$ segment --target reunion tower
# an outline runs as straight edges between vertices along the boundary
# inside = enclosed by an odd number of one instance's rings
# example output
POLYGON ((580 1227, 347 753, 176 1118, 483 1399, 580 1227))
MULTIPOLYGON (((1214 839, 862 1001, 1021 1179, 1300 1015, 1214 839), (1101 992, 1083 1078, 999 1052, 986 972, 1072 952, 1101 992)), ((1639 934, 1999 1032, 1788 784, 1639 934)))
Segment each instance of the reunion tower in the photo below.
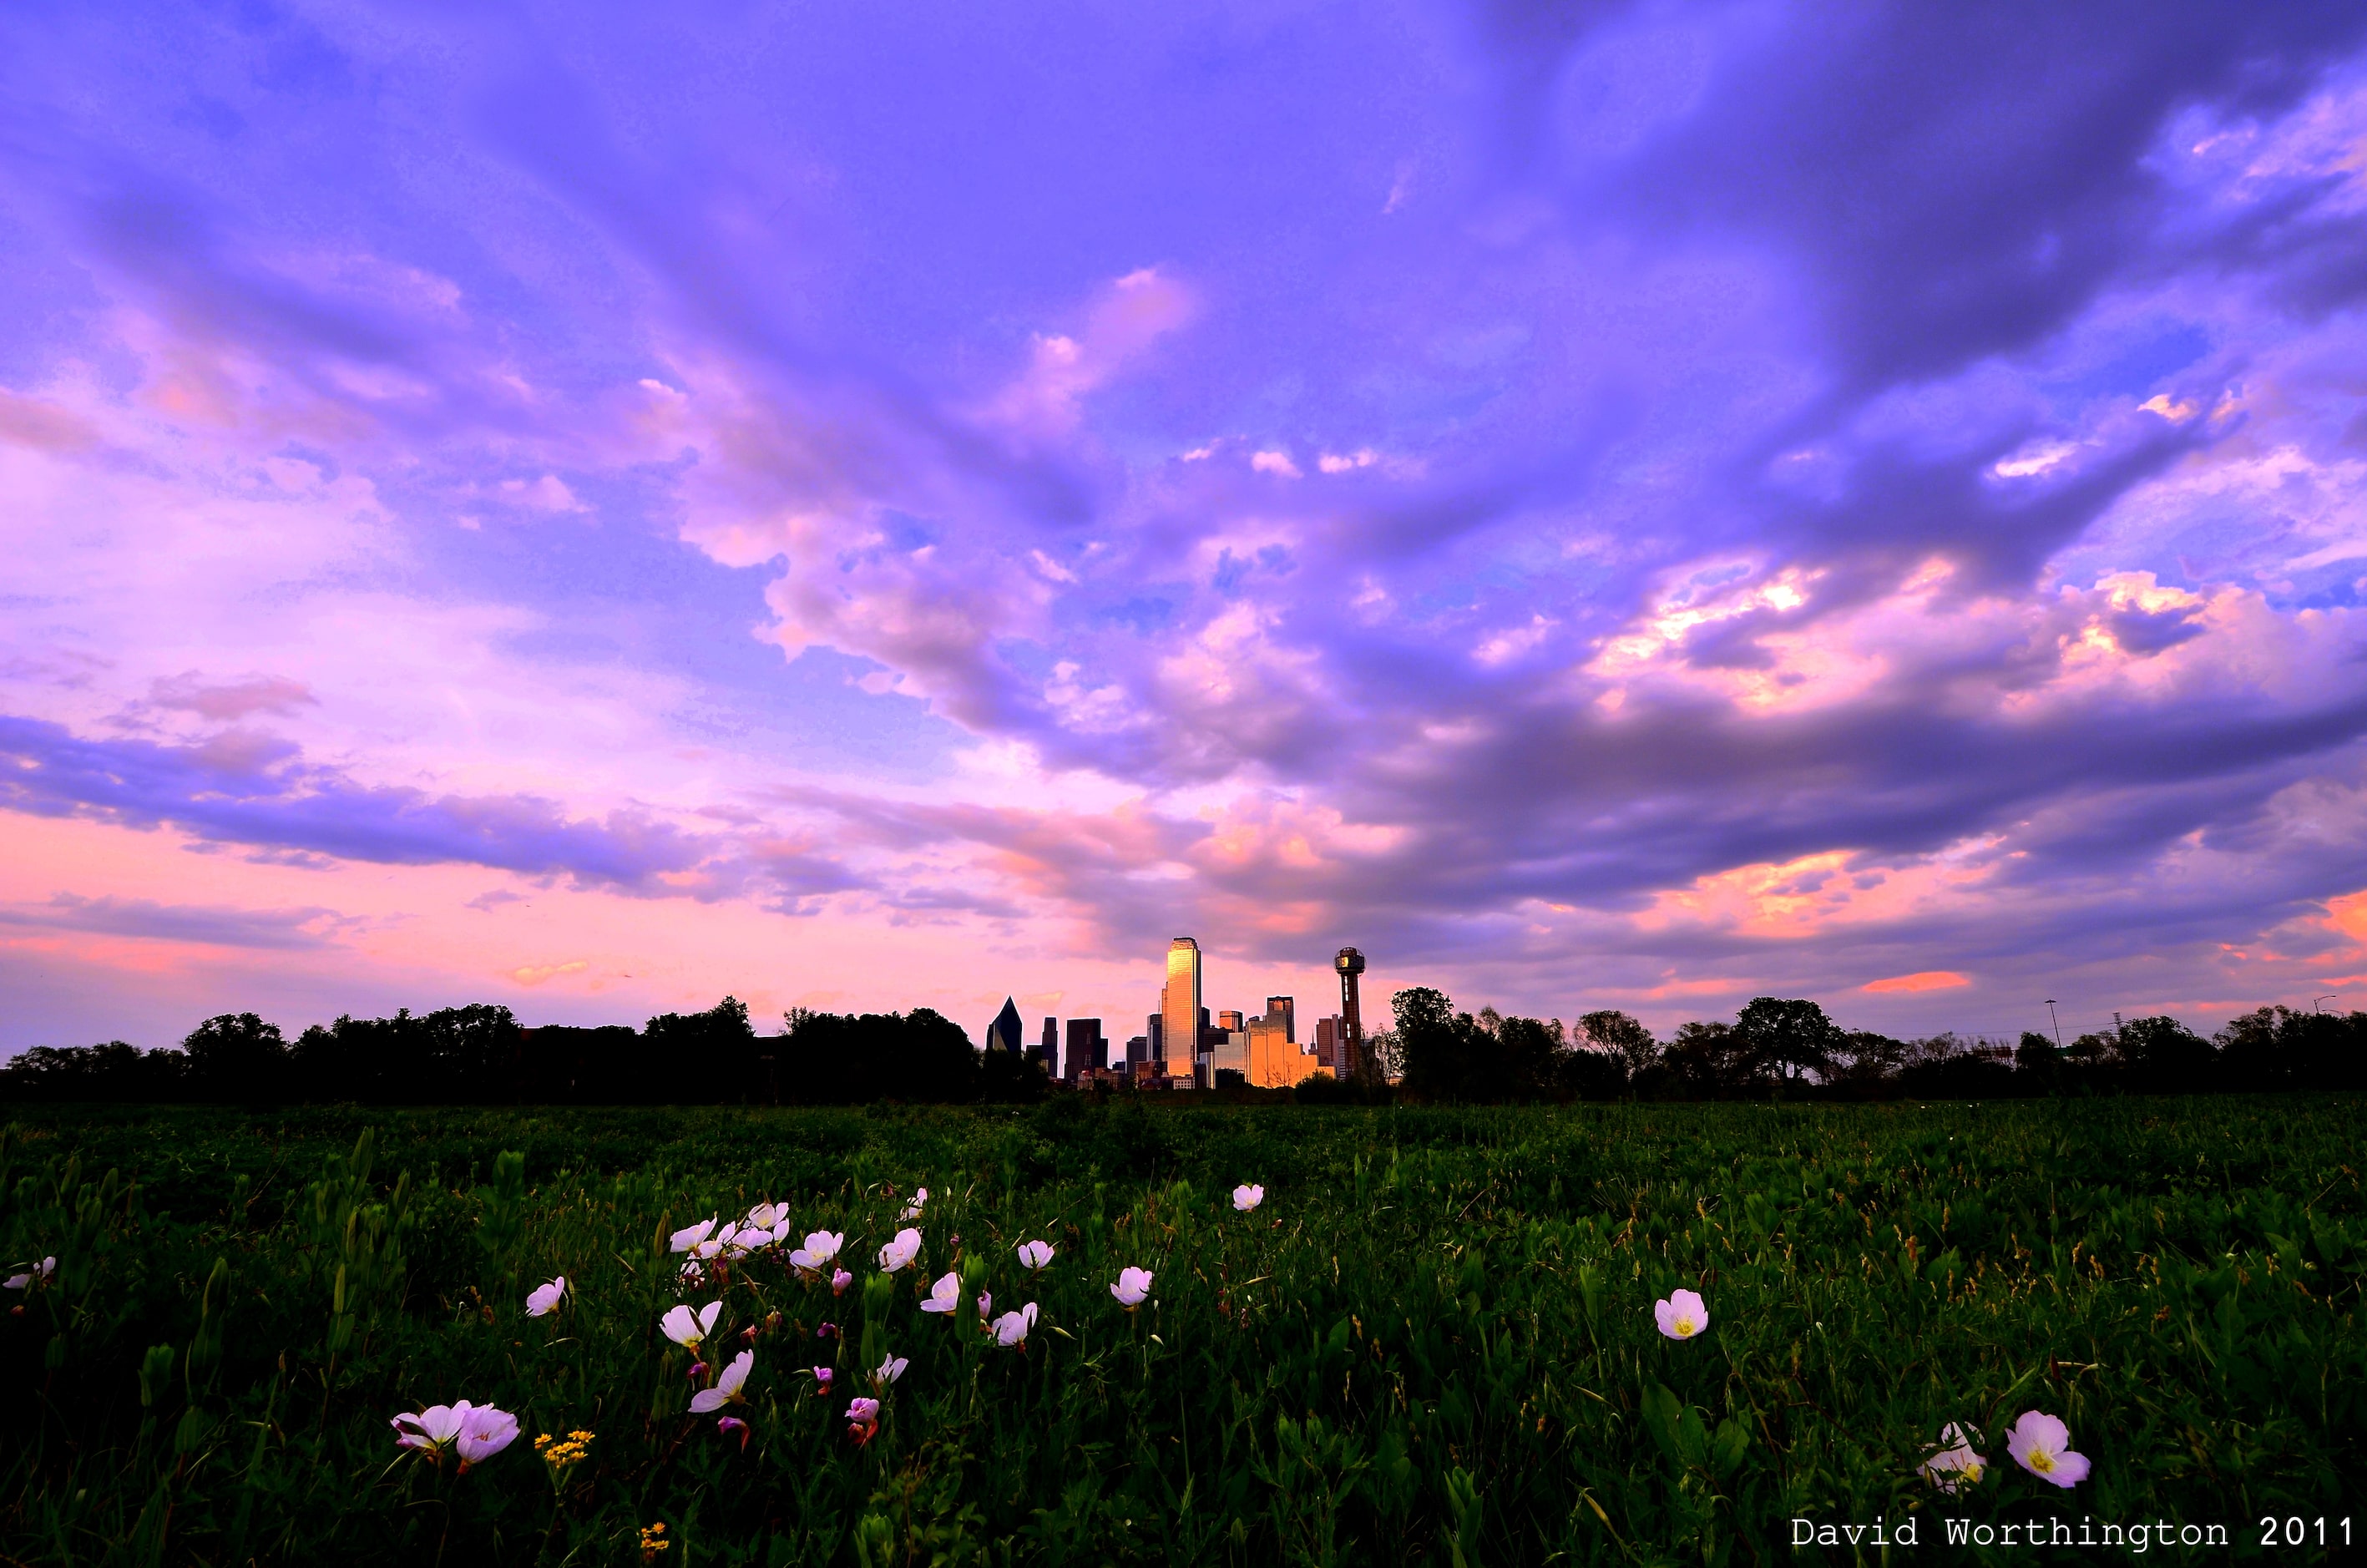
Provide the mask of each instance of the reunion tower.
POLYGON ((1340 949, 1333 964, 1341 981, 1342 1040, 1339 1075, 1343 1081, 1361 1075, 1365 1067, 1359 994, 1359 977, 1367 968, 1364 955, 1353 947, 1340 949))

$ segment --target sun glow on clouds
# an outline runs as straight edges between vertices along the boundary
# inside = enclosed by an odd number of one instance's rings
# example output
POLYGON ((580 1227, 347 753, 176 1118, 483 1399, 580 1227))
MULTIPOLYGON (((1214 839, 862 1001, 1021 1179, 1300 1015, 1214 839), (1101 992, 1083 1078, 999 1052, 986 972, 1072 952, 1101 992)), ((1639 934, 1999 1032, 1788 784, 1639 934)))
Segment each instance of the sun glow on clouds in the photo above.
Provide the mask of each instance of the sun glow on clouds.
POLYGON ((1931 904, 1973 891, 1991 876, 2000 840, 1993 837, 1959 844, 1928 860, 1904 865, 1877 865, 1848 851, 1837 850, 1800 857, 1784 862, 1748 865, 1696 879, 1688 888, 1659 892, 1637 922, 1646 931, 1700 926, 1757 937, 1791 940, 1808 938, 1840 928, 1900 919, 1931 904))
POLYGON ((1926 971, 1874 981, 1860 988, 1864 992, 1876 994, 1912 994, 1963 987, 1971 983, 1964 974, 1943 971, 1926 971))

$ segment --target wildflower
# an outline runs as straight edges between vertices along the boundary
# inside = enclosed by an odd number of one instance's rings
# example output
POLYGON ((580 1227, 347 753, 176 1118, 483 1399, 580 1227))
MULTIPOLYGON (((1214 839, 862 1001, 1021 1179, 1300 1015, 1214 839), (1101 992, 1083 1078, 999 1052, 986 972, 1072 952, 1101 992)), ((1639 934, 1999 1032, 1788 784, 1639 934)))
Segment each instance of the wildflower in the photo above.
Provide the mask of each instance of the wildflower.
POLYGON ((1037 1304, 1031 1301, 1021 1309, 1002 1314, 992 1325, 998 1345, 1006 1347, 1025 1347, 1027 1332, 1037 1317, 1037 1304))
POLYGON ((675 1253, 690 1252, 707 1241, 718 1223, 715 1218, 673 1233, 670 1243, 670 1250, 675 1253))
POLYGON ((911 1265, 916 1258, 922 1247, 922 1237, 919 1230, 909 1227, 899 1231, 893 1240, 881 1247, 878 1256, 879 1266, 884 1272, 893 1274, 911 1265))
POLYGON ((728 1364, 713 1387, 697 1392, 689 1403, 692 1414, 708 1414, 720 1409, 727 1404, 743 1403, 742 1390, 753 1369, 753 1351, 743 1350, 728 1364))
POLYGON ((909 1358, 894 1357, 891 1353, 871 1375, 871 1381, 876 1390, 883 1392, 900 1379, 907 1368, 909 1358))
POLYGON ((1957 1424, 1951 1422, 1941 1430, 1939 1449, 1919 1467, 1922 1474, 1943 1493, 1954 1494, 1960 1484, 1976 1484, 1983 1478, 1987 1460, 1972 1449, 1969 1439, 1957 1424))
POLYGON ((514 1441, 519 1430, 515 1415, 491 1406, 479 1406, 467 1411, 453 1440, 460 1460, 459 1471, 465 1474, 470 1466, 496 1455, 514 1441))
POLYGON ((731 1237, 727 1244, 742 1253, 755 1251, 771 1245, 775 1240, 769 1227, 750 1226, 740 1230, 731 1237))
POLYGON ((1122 1270, 1119 1280, 1111 1286, 1111 1293, 1128 1312, 1136 1309, 1148 1298, 1154 1276, 1151 1272, 1136 1267, 1127 1267, 1122 1270))
POLYGON ((560 1479, 568 1468, 586 1458, 594 1434, 582 1428, 569 1433, 564 1440, 554 1441, 549 1434, 538 1435, 533 1443, 537 1452, 552 1470, 554 1482, 560 1479))
POLYGON ((792 1266, 801 1271, 810 1273, 818 1272, 832 1263, 843 1246, 844 1233, 818 1232, 808 1234, 803 1247, 792 1252, 789 1260, 792 1266))
POLYGON ((1237 1211, 1247 1212, 1254 1210, 1263 1201, 1264 1190, 1261 1185, 1241 1185, 1233 1189, 1232 1201, 1237 1211))
POLYGON ((982 1326, 987 1324, 991 1316, 992 1300, 991 1292, 981 1291, 975 1301, 982 1326))
POLYGON ((643 1528, 640 1532, 639 1544, 644 1562, 653 1562, 657 1554, 668 1551, 673 1543, 663 1539, 667 1528, 662 1521, 643 1528))
POLYGON ((841 1295, 853 1282, 854 1277, 850 1271, 841 1268, 833 1272, 831 1282, 833 1295, 841 1295))
POLYGON ((680 1272, 682 1279, 692 1286, 703 1283, 704 1272, 701 1263, 695 1258, 685 1262, 680 1272))
POLYGON ((834 1370, 832 1367, 817 1365, 810 1369, 817 1383, 817 1396, 825 1397, 831 1392, 834 1380, 834 1370))
POLYGON ((746 1226, 762 1229, 771 1233, 775 1226, 788 1216, 788 1207, 785 1204, 761 1202, 749 1210, 745 1221, 746 1226))
POLYGON ((2088 1458, 2067 1449, 2069 1436, 2065 1423, 2056 1417, 2033 1410, 2025 1412, 2007 1433, 2008 1452, 2027 1472, 2065 1489, 2087 1478, 2091 1469, 2088 1458))
POLYGON ((696 1360, 687 1370, 686 1376, 689 1381, 696 1382, 706 1375, 708 1369, 708 1365, 704 1360, 696 1360))
POLYGON ((1049 1265, 1056 1250, 1050 1244, 1038 1240, 1024 1243, 1016 1249, 1018 1259, 1024 1267, 1032 1271, 1039 1271, 1049 1265))
POLYGON ((398 1448, 413 1449, 439 1459, 446 1447, 453 1442, 472 1408, 467 1400, 451 1406, 433 1405, 423 1411, 392 1417, 390 1424, 398 1434, 398 1448))
POLYGON ((547 1315, 557 1308, 565 1293, 567 1283, 564 1276, 559 1276, 531 1291, 527 1299, 526 1314, 531 1318, 547 1315))
POLYGON ((957 1272, 949 1272, 934 1282, 928 1299, 922 1302, 921 1311, 932 1313, 951 1313, 957 1307, 960 1291, 960 1279, 957 1272))
POLYGON ((1672 1291, 1670 1297, 1655 1303, 1655 1314, 1659 1332, 1670 1339, 1684 1340, 1697 1335, 1705 1330, 1708 1320, 1707 1309, 1701 1296, 1691 1290, 1680 1289, 1672 1291))
POLYGON ((836 1336, 838 1333, 837 1325, 829 1322, 823 1322, 816 1328, 816 1338, 832 1338, 836 1336))
POLYGON ((852 1401, 847 1412, 850 1436, 858 1446, 866 1445, 876 1434, 878 1426, 879 1402, 875 1398, 858 1397, 852 1401))
POLYGON ((750 1434, 750 1428, 746 1422, 735 1416, 727 1415, 718 1418, 718 1432, 727 1435, 737 1432, 740 1437, 742 1449, 745 1449, 750 1434))
POLYGON ((921 1218, 930 1193, 925 1187, 919 1187, 912 1199, 900 1216, 900 1221, 910 1221, 921 1218))
POLYGON ((14 1275, 0 1284, 0 1288, 21 1290, 45 1282, 54 1274, 57 1259, 51 1255, 34 1264, 28 1265, 25 1271, 14 1275))
POLYGON ((660 1328, 669 1338, 696 1353, 706 1336, 711 1333, 723 1303, 719 1300, 709 1303, 695 1315, 688 1304, 678 1304, 664 1314, 661 1321, 660 1328))

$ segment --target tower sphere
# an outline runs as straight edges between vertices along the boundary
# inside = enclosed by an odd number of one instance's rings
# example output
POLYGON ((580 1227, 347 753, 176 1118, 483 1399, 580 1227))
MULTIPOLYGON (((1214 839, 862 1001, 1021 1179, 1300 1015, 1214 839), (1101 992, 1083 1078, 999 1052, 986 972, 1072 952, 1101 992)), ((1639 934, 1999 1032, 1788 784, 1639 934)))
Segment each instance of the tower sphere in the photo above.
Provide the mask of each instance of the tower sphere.
POLYGON ((1363 973, 1366 968, 1365 960, 1360 951, 1353 948, 1342 948, 1334 960, 1335 969, 1343 975, 1363 973))

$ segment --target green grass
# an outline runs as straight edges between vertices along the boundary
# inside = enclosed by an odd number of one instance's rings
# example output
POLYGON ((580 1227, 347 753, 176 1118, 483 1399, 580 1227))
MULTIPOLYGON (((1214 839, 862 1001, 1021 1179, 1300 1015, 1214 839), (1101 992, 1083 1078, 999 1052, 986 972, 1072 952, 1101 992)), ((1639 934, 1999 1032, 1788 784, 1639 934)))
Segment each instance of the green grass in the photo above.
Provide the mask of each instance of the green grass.
POLYGON ((665 1568, 713 1563, 1479 1563, 1851 1561, 1848 1551, 1793 1551, 1788 1522, 1918 1518, 1933 1560, 1942 1517, 2221 1523, 2244 1555, 2262 1516, 2357 1517, 2367 1462, 2367 1341, 2358 1319, 2367 1238, 2357 1165, 2367 1107, 2356 1097, 1906 1107, 1661 1106, 1481 1110, 1044 1107, 1031 1111, 25 1111, 0 1150, 0 1251, 61 1258, 56 1277, 0 1324, 0 1552, 23 1562, 638 1562, 643 1527, 666 1525, 665 1568), (719 1290, 678 1290, 665 1231, 766 1199, 788 1202, 797 1230, 844 1230, 857 1284, 843 1297, 797 1280, 777 1256, 751 1260, 719 1290), (746 1449, 687 1409, 686 1355, 656 1332, 668 1305, 721 1298, 729 1349, 757 1326, 746 1449), (461 1397, 519 1412, 527 1436, 465 1476, 395 1450, 390 1416, 461 1397), (2028 1407, 2062 1416, 2095 1474, 2069 1494, 2036 1483, 2007 1460, 2002 1429, 2028 1407), (957 1266, 1004 1307, 1040 1304, 1024 1354, 917 1306, 931 1278, 957 1266), (1916 1462, 1951 1420, 1993 1461, 1981 1484, 1946 1499, 1916 1474, 1916 1462), (889 1351, 911 1358, 875 1442, 856 1448, 842 1416, 862 1371, 889 1351), (871 1261, 915 1186, 931 1187, 922 1267, 874 1284, 871 1261), (1682 1284, 1707 1298, 1710 1332, 1681 1344, 1655 1333, 1651 1303, 1682 1284), (530 1439, 592 1431, 589 1456, 554 1484, 530 1439), (1129 1316, 1107 1290, 1123 1265, 1155 1271, 1155 1302, 1129 1316), (525 1319, 526 1290, 561 1271, 574 1292, 557 1316, 525 1319), (1031 1236, 1057 1244, 1053 1267, 1031 1280, 1012 1250, 1031 1236), (1239 1216, 1226 1193, 1262 1181, 1265 1206, 1239 1216), (840 1392, 813 1397, 815 1364, 835 1365, 840 1392))

